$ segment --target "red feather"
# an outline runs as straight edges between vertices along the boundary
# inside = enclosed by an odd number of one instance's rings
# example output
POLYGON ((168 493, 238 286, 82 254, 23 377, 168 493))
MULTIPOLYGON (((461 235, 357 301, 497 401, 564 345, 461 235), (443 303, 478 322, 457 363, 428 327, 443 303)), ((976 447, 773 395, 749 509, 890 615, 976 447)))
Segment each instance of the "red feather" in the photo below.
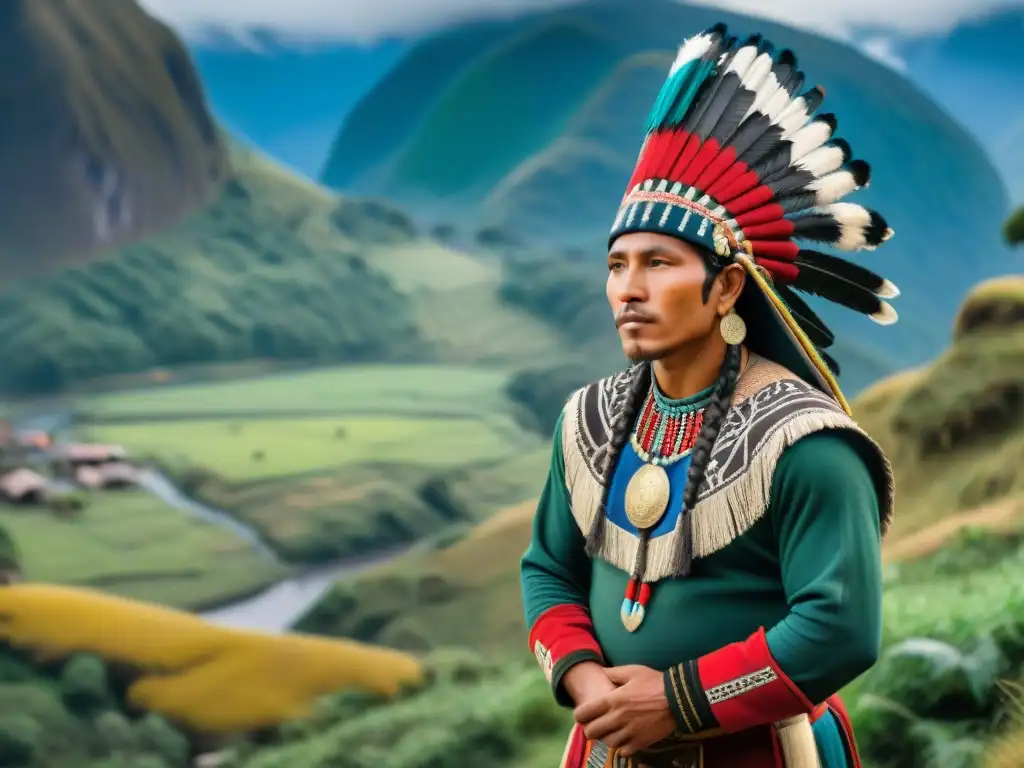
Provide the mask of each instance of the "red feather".
POLYGON ((714 158, 703 172, 699 175, 694 184, 697 189, 705 192, 734 162, 736 158, 736 150, 732 147, 726 147, 714 158))
POLYGON ((728 200, 723 203, 734 216, 736 216, 764 205, 771 201, 774 197, 774 193, 772 189, 765 185, 761 185, 733 199, 728 200))
POLYGON ((719 152, 720 146, 717 140, 712 139, 704 142, 691 162, 683 171, 679 179, 685 185, 693 187, 697 179, 719 152))
POLYGON ((689 138, 689 134, 681 130, 667 132, 662 132, 651 135, 630 181, 628 189, 630 190, 639 183, 652 178, 669 178, 669 171, 676 158, 681 153, 689 138))
POLYGON ((778 219, 762 224, 757 224, 747 227, 743 227, 743 233, 746 238, 751 241, 756 240, 788 238, 793 234, 794 228, 792 221, 785 219, 778 219))
POLYGON ((687 140, 685 146, 680 154, 672 164, 666 177, 675 180, 682 181, 682 169, 685 169, 696 155, 701 146, 699 137, 695 135, 690 135, 687 140))
POLYGON ((723 189, 727 189, 740 177, 748 171, 748 167, 746 163, 738 162, 732 165, 722 176, 711 184, 706 193, 716 200, 721 199, 720 193, 723 189))
POLYGON ((775 260, 781 259, 787 261, 791 261, 795 260, 800 250, 800 246, 796 243, 790 240, 749 240, 755 258, 759 258, 763 257, 775 260))
POLYGON ((791 284, 796 280, 799 274, 799 269, 796 265, 765 258, 755 257, 755 264, 764 268, 771 274, 774 281, 783 284, 791 284))
POLYGON ((737 217, 736 218, 737 225, 743 229, 750 226, 772 222, 784 217, 786 212, 782 206, 777 204, 769 204, 749 211, 737 217))
POLYGON ((756 187, 760 182, 760 177, 755 171, 751 170, 744 173, 733 182, 718 191, 714 198, 719 201, 727 201, 733 199, 746 192, 756 187))

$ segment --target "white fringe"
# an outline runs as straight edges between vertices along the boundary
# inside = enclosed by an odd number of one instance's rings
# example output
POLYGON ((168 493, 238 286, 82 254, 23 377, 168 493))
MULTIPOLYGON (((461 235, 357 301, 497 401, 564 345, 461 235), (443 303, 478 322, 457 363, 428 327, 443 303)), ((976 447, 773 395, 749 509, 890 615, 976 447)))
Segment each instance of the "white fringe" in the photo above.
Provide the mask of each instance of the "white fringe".
MULTIPOLYGON (((746 471, 727 486, 698 502, 690 516, 695 557, 706 557, 724 548, 749 529, 763 517, 770 504, 772 483, 777 462, 785 450, 799 439, 815 432, 830 429, 849 429, 871 440, 852 419, 840 411, 822 407, 805 409, 793 415, 774 429, 769 439, 759 447, 746 471)), ((573 516, 584 537, 591 530, 603 495, 603 486, 592 474, 577 446, 577 412, 585 390, 580 390, 571 397, 565 408, 562 441, 567 486, 573 516)), ((674 575, 682 541, 682 525, 685 519, 680 516, 672 533, 649 540, 644 581, 656 582, 674 575)), ((639 538, 621 528, 605 521, 602 546, 599 556, 620 570, 630 572, 635 562, 639 538)), ((782 367, 768 361, 762 361, 755 365, 751 362, 741 377, 732 405, 738 405, 763 387, 781 380, 798 378, 782 367), (750 381, 757 381, 757 389, 751 392, 750 381)), ((888 526, 888 516, 882 523, 883 532, 888 526)))

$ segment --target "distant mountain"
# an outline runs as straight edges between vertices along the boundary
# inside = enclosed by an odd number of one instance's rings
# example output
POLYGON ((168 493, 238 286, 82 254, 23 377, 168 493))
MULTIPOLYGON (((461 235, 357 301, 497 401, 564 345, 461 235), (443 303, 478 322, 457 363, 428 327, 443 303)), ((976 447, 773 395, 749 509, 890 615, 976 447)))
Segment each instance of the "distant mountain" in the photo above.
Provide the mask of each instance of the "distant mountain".
POLYGON ((0 273, 5 279, 79 261, 99 251, 130 243, 201 207, 214 196, 226 173, 226 155, 206 105, 205 96, 187 53, 175 35, 132 1, 68 3, 63 0, 3 0, 0 7, 0 177, 0 273))
POLYGON ((245 47, 227 40, 216 43, 193 44, 191 52, 219 122, 236 135, 241 135, 280 162, 311 178, 318 177, 340 123, 352 107, 399 58, 407 46, 403 41, 386 41, 368 46, 328 45, 299 48, 268 37, 260 40, 257 48, 245 47))
POLYGON ((322 179, 339 190, 387 197, 431 218, 467 226, 498 225, 542 244, 591 246, 599 251, 639 148, 645 114, 666 73, 667 61, 682 37, 724 19, 736 32, 762 31, 778 45, 795 48, 811 83, 820 82, 829 90, 824 109, 839 114, 839 132, 874 169, 873 185, 855 198, 885 212, 898 236, 877 254, 863 254, 863 261, 885 260, 878 266, 904 290, 897 306, 904 318, 896 327, 880 330, 848 312, 822 306, 822 313, 851 342, 837 353, 840 361, 873 359, 871 378, 938 355, 965 286, 1008 269, 999 227, 1010 206, 1005 184, 976 140, 904 77, 844 44, 764 21, 666 0, 646 0, 642 14, 620 2, 599 0, 579 7, 529 15, 514 20, 460 26, 428 38, 417 45, 356 105, 340 129, 322 179), (963 212, 963 200, 972 200, 970 213, 963 212))
POLYGON ((944 36, 905 41, 899 45, 899 55, 906 63, 908 76, 954 115, 983 143, 1006 179, 1012 195, 1018 201, 1024 202, 1024 30, 1024 8, 1011 8, 982 19, 962 22, 944 36))

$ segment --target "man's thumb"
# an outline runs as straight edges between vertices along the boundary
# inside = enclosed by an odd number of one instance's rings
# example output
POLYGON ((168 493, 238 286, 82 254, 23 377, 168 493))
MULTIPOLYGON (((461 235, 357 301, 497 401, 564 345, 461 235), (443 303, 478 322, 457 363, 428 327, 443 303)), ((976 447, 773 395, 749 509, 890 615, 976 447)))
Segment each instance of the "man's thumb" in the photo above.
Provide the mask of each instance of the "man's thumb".
POLYGON ((610 681, 617 685, 622 685, 630 681, 637 673, 642 668, 635 665, 629 665, 625 666, 608 668, 606 671, 610 681))

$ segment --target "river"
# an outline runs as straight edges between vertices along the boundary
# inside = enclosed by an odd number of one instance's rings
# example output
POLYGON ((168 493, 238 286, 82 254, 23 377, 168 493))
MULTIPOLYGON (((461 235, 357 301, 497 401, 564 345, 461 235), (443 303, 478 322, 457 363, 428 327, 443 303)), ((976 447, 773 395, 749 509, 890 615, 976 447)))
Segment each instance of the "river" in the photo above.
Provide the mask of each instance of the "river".
MULTIPOLYGON (((273 633, 286 632, 322 597, 334 582, 393 560, 408 551, 407 546, 353 558, 349 558, 302 571, 281 581, 254 595, 199 614, 213 623, 227 627, 273 633)), ((230 531, 244 540, 264 556, 277 560, 277 555, 257 531, 226 512, 216 509, 188 496, 165 475, 154 468, 145 468, 140 479, 140 487, 158 497, 169 506, 183 513, 230 531)), ((40 414, 19 420, 14 427, 19 430, 41 429, 55 435, 69 427, 73 419, 71 412, 40 414)))

